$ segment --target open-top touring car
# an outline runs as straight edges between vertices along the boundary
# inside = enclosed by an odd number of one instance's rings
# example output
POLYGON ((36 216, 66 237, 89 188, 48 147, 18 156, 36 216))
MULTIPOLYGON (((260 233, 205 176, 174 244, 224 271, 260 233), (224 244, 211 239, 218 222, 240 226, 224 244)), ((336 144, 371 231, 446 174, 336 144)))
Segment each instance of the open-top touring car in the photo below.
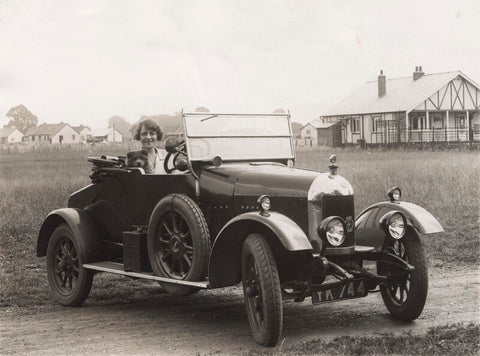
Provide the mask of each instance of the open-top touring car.
POLYGON ((254 339, 262 345, 275 345, 281 336, 283 317, 282 300, 304 301, 308 297, 315 303, 361 297, 379 290, 390 313, 397 319, 410 321, 418 317, 423 309, 427 294, 427 268, 419 235, 444 231, 437 220, 420 206, 400 200, 401 190, 395 187, 388 192, 389 199, 366 208, 354 218, 354 193, 349 181, 337 174, 336 158, 332 155, 327 173, 294 168, 295 155, 289 114, 253 115, 192 113, 183 114, 184 140, 166 139, 165 174, 147 174, 140 168, 127 167, 121 158, 110 157, 90 158, 93 163, 92 183, 71 195, 67 207, 53 211, 47 216, 39 232, 36 255, 47 256, 48 279, 54 298, 64 305, 75 306, 82 304, 89 294, 94 274, 100 271, 156 280, 172 295, 188 295, 201 289, 231 286, 242 282, 248 319, 254 339), (376 268, 365 269, 365 261, 374 261, 376 268))

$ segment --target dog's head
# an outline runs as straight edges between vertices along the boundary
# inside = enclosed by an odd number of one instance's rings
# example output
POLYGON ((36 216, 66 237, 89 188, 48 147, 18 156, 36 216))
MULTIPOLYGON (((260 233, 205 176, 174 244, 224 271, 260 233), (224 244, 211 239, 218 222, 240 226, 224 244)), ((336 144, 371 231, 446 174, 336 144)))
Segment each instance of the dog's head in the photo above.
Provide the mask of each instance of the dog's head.
POLYGON ((148 160, 147 151, 145 150, 139 150, 137 151, 129 151, 127 154, 127 166, 130 167, 134 167, 147 168, 148 164, 148 160))

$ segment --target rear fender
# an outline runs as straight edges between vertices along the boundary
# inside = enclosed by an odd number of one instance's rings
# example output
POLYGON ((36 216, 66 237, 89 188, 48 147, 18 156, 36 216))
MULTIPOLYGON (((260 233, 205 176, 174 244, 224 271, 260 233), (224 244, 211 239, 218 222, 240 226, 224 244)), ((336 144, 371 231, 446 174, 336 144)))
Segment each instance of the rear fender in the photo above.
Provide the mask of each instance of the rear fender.
POLYGON ((281 249, 292 252, 312 250, 312 246, 306 235, 303 231, 295 222, 284 215, 276 212, 268 212, 268 216, 262 215, 258 212, 249 212, 240 215, 234 218, 227 223, 218 234, 213 245, 209 263, 209 283, 212 288, 228 286, 237 284, 241 279, 241 254, 243 242, 250 233, 257 232, 263 234, 272 248, 272 250, 277 250, 279 245, 281 249))
POLYGON ((41 257, 46 255, 48 244, 51 236, 55 229, 61 224, 65 222, 69 225, 75 237, 78 244, 79 252, 82 255, 84 263, 88 263, 98 261, 101 254, 101 250, 100 246, 101 240, 101 236, 95 223, 92 217, 82 210, 74 208, 61 208, 53 211, 49 213, 42 225, 37 240, 37 256, 41 257))
POLYGON ((415 229, 418 233, 427 234, 439 233, 444 231, 441 225, 433 215, 421 206, 407 202, 400 202, 396 203, 390 202, 380 202, 370 206, 361 212, 355 219, 355 240, 357 245, 372 246, 380 250, 386 235, 381 228, 379 221, 386 213, 393 210, 398 211, 404 214, 407 220, 407 224, 415 229))

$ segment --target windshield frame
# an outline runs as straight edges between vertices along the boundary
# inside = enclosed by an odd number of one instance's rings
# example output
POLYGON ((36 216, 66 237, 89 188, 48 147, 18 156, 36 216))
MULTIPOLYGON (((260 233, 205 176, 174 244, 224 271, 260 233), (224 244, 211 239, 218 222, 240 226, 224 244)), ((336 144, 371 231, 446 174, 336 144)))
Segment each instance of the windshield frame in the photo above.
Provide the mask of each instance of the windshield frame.
POLYGON ((295 153, 292 130, 289 113, 257 114, 240 114, 214 113, 206 112, 182 113, 185 142, 187 149, 187 158, 189 162, 207 162, 212 160, 216 156, 220 156, 224 162, 255 161, 279 161, 287 164, 288 160, 295 160, 295 153), (252 119, 261 119, 263 118, 271 120, 276 118, 286 120, 284 123, 279 122, 279 125, 287 124, 287 127, 277 128, 277 133, 271 134, 260 132, 253 132, 249 135, 241 134, 207 134, 194 132, 195 128, 189 127, 189 120, 195 120, 196 125, 201 117, 200 121, 213 120, 221 120, 230 118, 241 119, 242 117, 252 119), (195 157, 190 151, 191 145, 199 142, 199 140, 207 140, 207 144, 215 142, 221 147, 222 143, 221 141, 226 139, 238 139, 238 143, 243 140, 246 143, 251 143, 253 139, 261 146, 270 146, 269 144, 278 145, 277 149, 282 152, 270 154, 267 149, 260 149, 259 155, 241 154, 239 150, 234 152, 235 154, 230 153, 218 152, 212 156, 195 157))

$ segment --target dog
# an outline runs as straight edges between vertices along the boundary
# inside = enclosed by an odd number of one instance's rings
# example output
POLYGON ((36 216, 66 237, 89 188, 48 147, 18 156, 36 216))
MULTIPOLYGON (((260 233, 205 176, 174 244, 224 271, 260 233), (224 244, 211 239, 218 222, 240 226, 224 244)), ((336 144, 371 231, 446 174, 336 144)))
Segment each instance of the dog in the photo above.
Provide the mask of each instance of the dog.
POLYGON ((136 151, 129 151, 127 154, 127 167, 139 167, 144 169, 146 173, 150 173, 147 170, 149 165, 148 164, 148 160, 147 151, 145 150, 140 150, 136 151))

